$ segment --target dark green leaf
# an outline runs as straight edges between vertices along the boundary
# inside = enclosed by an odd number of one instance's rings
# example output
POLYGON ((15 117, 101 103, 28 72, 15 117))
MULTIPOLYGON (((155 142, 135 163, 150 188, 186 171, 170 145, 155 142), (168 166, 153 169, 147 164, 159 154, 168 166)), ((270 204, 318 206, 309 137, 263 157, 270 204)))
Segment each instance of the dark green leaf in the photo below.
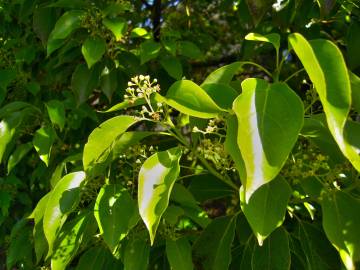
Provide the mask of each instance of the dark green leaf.
POLYGON ((73 31, 81 26, 81 22, 83 17, 85 14, 85 12, 80 10, 73 10, 65 12, 61 17, 60 17, 56 23, 54 28, 51 33, 52 40, 53 39, 64 39, 68 37, 73 31))
POLYGON ((140 238, 134 238, 130 239, 130 240, 126 246, 124 257, 124 270, 133 270, 137 269, 141 270, 144 269, 144 270, 148 268, 149 259, 150 251, 150 247, 146 241, 142 238, 138 237, 140 238))
POLYGON ((214 220, 209 224, 196 241, 193 246, 193 258, 195 265, 201 266, 201 269, 208 270, 221 270, 228 269, 231 261, 231 247, 234 237, 235 233, 235 229, 236 217, 225 216, 227 217, 221 217, 214 220))
POLYGON ((170 76, 178 80, 180 80, 182 76, 183 72, 181 62, 175 57, 169 56, 167 57, 161 58, 160 63, 162 66, 170 76))
POLYGON ((177 270, 192 270, 193 268, 191 253, 191 247, 186 237, 183 237, 175 240, 167 239, 166 242, 166 254, 169 262, 172 269, 177 270))
POLYGON ((13 168, 17 165, 28 152, 32 149, 33 145, 30 141, 29 143, 19 145, 14 152, 10 155, 7 166, 8 174, 10 173, 13 168))
POLYGON ((206 84, 216 83, 229 84, 234 76, 234 75, 238 73, 243 65, 243 63, 241 62, 234 62, 234 63, 221 67, 210 73, 204 81, 201 86, 205 85, 206 84))
POLYGON ((147 40, 140 45, 140 54, 141 64, 143 64, 147 62, 152 59, 156 58, 159 53, 161 48, 160 44, 152 40, 147 40))
POLYGON ((200 50, 197 45, 192 42, 188 41, 180 41, 179 44, 179 54, 187 57, 193 59, 198 59, 202 57, 203 56, 201 51, 200 50))
POLYGON ((48 102, 47 101, 46 105, 49 116, 52 123, 59 126, 59 127, 61 131, 64 127, 65 123, 65 107, 63 102, 56 100, 52 100, 48 102))

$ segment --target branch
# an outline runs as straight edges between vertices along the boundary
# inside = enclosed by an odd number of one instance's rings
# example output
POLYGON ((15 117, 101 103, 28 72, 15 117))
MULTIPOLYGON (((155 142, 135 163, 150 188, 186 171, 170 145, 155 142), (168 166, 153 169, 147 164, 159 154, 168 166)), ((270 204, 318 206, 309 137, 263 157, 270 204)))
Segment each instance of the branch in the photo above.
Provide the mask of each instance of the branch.
POLYGON ((162 10, 161 5, 161 0, 155 0, 153 4, 153 34, 155 41, 159 41, 160 39, 161 18, 161 14, 162 10))

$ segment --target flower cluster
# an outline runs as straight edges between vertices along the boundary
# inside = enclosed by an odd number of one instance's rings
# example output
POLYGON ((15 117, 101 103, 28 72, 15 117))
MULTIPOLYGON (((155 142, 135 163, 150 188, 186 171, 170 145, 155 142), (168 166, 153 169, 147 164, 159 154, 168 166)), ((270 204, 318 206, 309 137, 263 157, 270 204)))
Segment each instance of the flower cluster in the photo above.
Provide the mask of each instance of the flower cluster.
POLYGON ((141 98, 149 99, 151 95, 152 94, 160 91, 160 87, 157 83, 157 79, 154 79, 151 83, 150 77, 149 75, 143 76, 145 75, 141 75, 131 78, 131 81, 128 82, 128 87, 126 90, 126 94, 124 95, 124 99, 134 103, 136 99, 141 98))

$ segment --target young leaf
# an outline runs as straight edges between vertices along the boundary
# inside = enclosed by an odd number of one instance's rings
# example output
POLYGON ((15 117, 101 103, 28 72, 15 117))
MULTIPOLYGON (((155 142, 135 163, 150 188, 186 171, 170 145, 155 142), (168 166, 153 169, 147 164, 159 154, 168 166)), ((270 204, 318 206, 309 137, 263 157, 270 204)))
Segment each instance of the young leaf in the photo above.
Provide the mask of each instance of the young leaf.
POLYGON ((138 205, 140 214, 149 232, 150 236, 151 244, 153 244, 158 226, 162 215, 165 211, 167 207, 172 189, 180 171, 179 161, 181 157, 181 150, 178 148, 173 148, 166 151, 156 153, 147 159, 142 166, 139 173, 138 184, 138 205))
POLYGON ((68 37, 73 31, 81 26, 82 17, 85 15, 85 12, 80 10, 72 10, 64 13, 58 20, 55 25, 55 26, 50 35, 51 35, 52 39, 64 39, 68 37))
POLYGON ((105 40, 98 36, 93 36, 95 37, 89 37, 87 38, 82 46, 81 50, 89 69, 96 63, 101 59, 106 50, 106 44, 105 40))
POLYGON ((140 53, 141 65, 142 65, 152 59, 156 58, 159 53, 161 48, 160 44, 156 42, 151 40, 147 40, 140 45, 140 53))
POLYGON ((103 18, 103 23, 114 35, 116 39, 116 41, 120 41, 122 37, 125 33, 127 29, 127 23, 125 19, 123 18, 105 18, 104 20, 103 18))
POLYGON ((211 98, 206 92, 205 90, 201 88, 196 84, 191 81, 187 80, 181 80, 174 83, 169 89, 167 93, 166 97, 164 101, 170 106, 174 108, 183 113, 193 116, 201 118, 211 118, 216 117, 219 113, 223 111, 211 98))
POLYGON ((7 168, 8 174, 10 173, 13 168, 17 165, 28 152, 32 149, 33 145, 30 141, 29 143, 19 145, 16 149, 10 156, 8 161, 7 168))
POLYGON ((235 235, 235 231, 236 217, 226 216, 215 219, 209 224, 196 241, 193 245, 193 259, 195 263, 201 266, 201 269, 217 270, 221 270, 228 269, 231 261, 231 246, 235 235))
POLYGON ((77 172, 71 173, 65 176, 59 181, 51 192, 49 196, 48 202, 44 213, 43 222, 43 226, 45 235, 48 242, 49 248, 48 255, 52 254, 54 242, 58 234, 68 215, 74 208, 78 204, 80 193, 80 187, 82 183, 85 179, 85 173, 81 171, 77 172))
POLYGON ((254 270, 272 269, 283 270, 290 270, 290 265, 291 261, 289 244, 288 233, 281 227, 272 233, 269 238, 266 239, 262 247, 255 244, 252 255, 251 264, 252 265, 251 269, 254 270))
POLYGON ((279 51, 280 45, 280 35, 276 33, 272 33, 267 35, 262 35, 255 33, 250 33, 245 36, 245 38, 246 40, 257 41, 267 42, 272 44, 275 47, 276 51, 279 51))
POLYGON ((291 194, 291 188, 285 179, 279 175, 272 181, 262 186, 254 192, 249 201, 245 203, 245 195, 242 189, 240 191, 241 207, 260 245, 262 245, 263 241, 278 227, 283 223, 289 198, 291 194))
POLYGON ((52 100, 46 103, 47 111, 49 115, 50 119, 52 123, 59 126, 59 127, 61 131, 64 127, 65 123, 65 108, 63 102, 56 100, 52 100))
POLYGON ((50 157, 51 149, 56 137, 56 134, 52 127, 43 127, 39 129, 38 129, 35 134, 33 140, 33 144, 35 149, 38 153, 40 157, 40 158, 48 167, 50 157))
POLYGON ((109 185, 104 185, 101 189, 96 200, 94 210, 94 214, 98 224, 100 232, 105 242, 113 253, 115 251, 119 243, 137 223, 139 219, 139 213, 135 203, 125 188, 118 184, 113 184, 109 185))
POLYGON ((126 246, 123 263, 124 261, 124 270, 144 269, 148 269, 150 251, 150 247, 143 237, 139 238, 134 238, 130 239, 130 240, 126 246))
POLYGON ((358 214, 360 210, 360 200, 353 197, 342 191, 336 191, 324 194, 322 202, 323 220, 323 227, 327 237, 339 252, 342 260, 347 269, 351 270, 355 269, 355 262, 360 261, 360 232, 358 228, 360 227, 360 217, 358 214))
POLYGON ((180 61, 175 57, 171 56, 167 56, 169 57, 165 57, 161 58, 160 63, 162 66, 170 76, 178 80, 180 80, 182 76, 183 72, 182 66, 180 61))
POLYGON ((237 143, 244 161, 246 170, 246 179, 244 184, 245 194, 245 201, 247 202, 252 194, 262 185, 272 180, 280 171, 297 139, 299 133, 303 124, 303 114, 304 116, 303 104, 300 98, 284 83, 276 83, 269 85, 265 80, 250 78, 242 82, 243 93, 234 101, 233 108, 238 119, 238 128, 237 143))
POLYGON ((183 237, 175 240, 167 239, 166 242, 166 254, 170 265, 173 270, 192 270, 193 268, 191 250, 191 246, 188 241, 186 237, 183 237))
POLYGON ((335 44, 327 40, 316 40, 309 43, 304 37, 299 34, 290 34, 289 41, 303 65, 315 87, 319 95, 326 117, 329 129, 342 152, 357 170, 360 171, 360 157, 357 152, 352 146, 348 144, 344 138, 344 129, 350 109, 351 103, 351 92, 349 75, 341 52, 335 44))
POLYGON ((116 139, 121 135, 132 125, 138 121, 135 117, 129 116, 118 116, 110 119, 104 122, 97 128, 93 130, 89 136, 88 141, 84 146, 83 161, 84 170, 89 174, 93 173, 97 174, 96 170, 99 165, 100 167, 102 162, 106 161, 109 154, 116 139))
POLYGON ((234 63, 227 65, 221 67, 210 73, 201 85, 201 87, 206 84, 216 83, 229 84, 236 73, 238 73, 241 68, 244 64, 241 62, 234 62, 234 63))

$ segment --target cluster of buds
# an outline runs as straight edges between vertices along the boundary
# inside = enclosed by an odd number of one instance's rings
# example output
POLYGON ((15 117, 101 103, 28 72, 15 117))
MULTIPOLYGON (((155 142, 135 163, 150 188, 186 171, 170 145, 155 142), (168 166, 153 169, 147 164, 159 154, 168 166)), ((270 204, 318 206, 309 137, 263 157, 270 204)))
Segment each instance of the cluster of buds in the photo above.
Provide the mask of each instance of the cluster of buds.
POLYGON ((223 128, 218 127, 218 124, 221 123, 222 120, 220 119, 211 119, 210 121, 209 119, 208 126, 204 129, 206 130, 202 130, 200 129, 196 126, 193 127, 192 132, 195 132, 205 134, 209 134, 216 133, 223 128))
POLYGON ((137 99, 140 98, 144 98, 149 101, 151 94, 152 94, 160 91, 160 87, 157 83, 157 79, 154 79, 151 83, 150 77, 149 75, 143 76, 145 75, 140 75, 132 78, 130 79, 132 80, 128 82, 128 87, 126 90, 126 94, 124 95, 124 99, 133 102, 137 99))

